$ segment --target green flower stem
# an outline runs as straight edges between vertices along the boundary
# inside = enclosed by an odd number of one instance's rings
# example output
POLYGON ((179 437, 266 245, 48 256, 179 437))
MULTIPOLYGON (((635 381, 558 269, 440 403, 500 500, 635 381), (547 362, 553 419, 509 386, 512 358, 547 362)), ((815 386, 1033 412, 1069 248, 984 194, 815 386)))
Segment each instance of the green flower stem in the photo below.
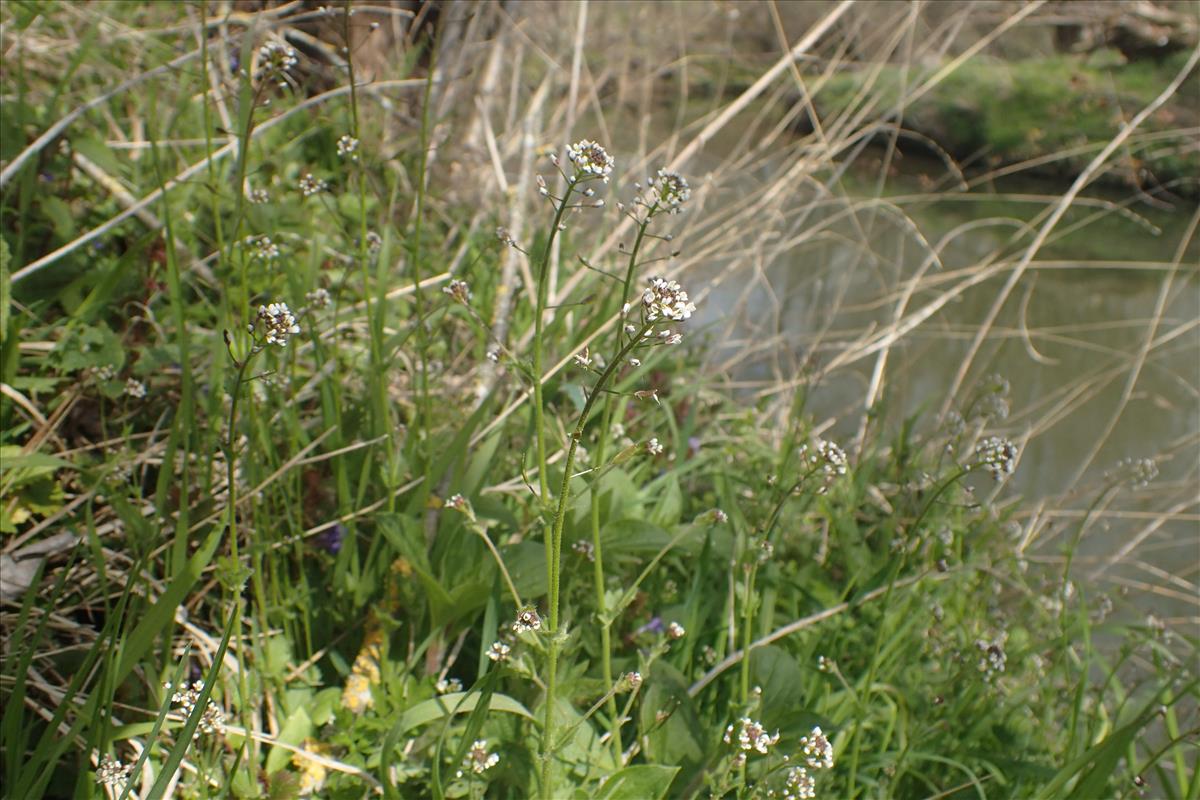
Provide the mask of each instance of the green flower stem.
MULTIPOLYGON (((239 363, 230 406, 225 455, 227 471, 228 501, 228 526, 231 558, 235 571, 240 568, 239 539, 237 525, 237 506, 238 502, 236 476, 236 424, 240 395, 249 365, 257 351, 252 348, 249 354, 239 363)), ((239 710, 243 727, 246 731, 252 730, 248 704, 249 692, 244 654, 244 648, 240 646, 240 632, 243 609, 242 593, 239 586, 233 597, 234 608, 229 624, 233 633, 238 669, 239 710)), ((247 735, 242 740, 243 757, 250 745, 251 737, 247 735)))
POLYGON ((555 240, 571 195, 578 182, 569 182, 556 210, 539 267, 537 300, 535 312, 535 330, 532 345, 532 367, 534 387, 534 399, 533 408, 539 484, 542 504, 548 502, 549 496, 544 428, 544 416, 542 382, 543 359, 544 318, 548 295, 548 268, 555 240))
POLYGON ((742 623, 742 657, 740 671, 740 699, 744 707, 749 703, 750 686, 749 675, 750 656, 753 638, 752 633, 753 626, 754 600, 753 596, 757 569, 756 563, 747 571, 743 606, 742 623))
POLYGON ((551 535, 548 539, 549 613, 548 627, 549 637, 546 689, 546 703, 542 736, 542 770, 541 793, 544 800, 552 799, 551 772, 554 736, 554 707, 557 684, 557 665, 560 645, 559 606, 561 542, 570 494, 570 484, 576 450, 595 402, 603 393, 605 387, 630 352, 643 342, 643 336, 654 324, 647 322, 633 335, 610 361, 586 400, 577 424, 570 436, 564 467, 563 476, 551 535))
MULTIPOLYGON (((591 519, 593 554, 593 576, 597 618, 601 620, 601 660, 602 678, 605 685, 613 685, 611 642, 611 621, 607 620, 602 545, 600 533, 600 501, 598 485, 593 485, 591 496, 591 519)), ((631 250, 620 300, 623 305, 629 298, 638 255, 656 204, 639 225, 634 245, 631 250)), ((604 404, 602 422, 598 435, 595 464, 604 464, 615 405, 611 397, 604 404)), ((616 762, 620 765, 623 752, 620 730, 621 724, 615 696, 610 695, 608 699, 609 728, 610 740, 616 762)), ((619 348, 623 331, 623 317, 618 316, 613 348, 619 348)))

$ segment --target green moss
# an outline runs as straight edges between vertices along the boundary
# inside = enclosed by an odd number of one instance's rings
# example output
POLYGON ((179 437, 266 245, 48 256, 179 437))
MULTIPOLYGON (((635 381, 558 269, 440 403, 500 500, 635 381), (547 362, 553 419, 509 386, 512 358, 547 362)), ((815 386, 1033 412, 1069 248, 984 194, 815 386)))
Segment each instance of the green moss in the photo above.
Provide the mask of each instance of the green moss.
MULTIPOLYGON (((1008 63, 976 58, 959 67, 930 92, 904 108, 903 124, 930 137, 956 157, 965 158, 981 152, 992 161, 1013 163, 1058 153, 1064 155, 1041 169, 1062 173, 1076 173, 1136 114, 1155 99, 1183 65, 1177 57, 1158 64, 1148 62, 1114 65, 1101 59, 1062 56, 1008 63)), ((1147 134, 1175 131, 1200 124, 1200 78, 1193 72, 1176 95, 1144 122, 1123 152, 1114 158, 1114 175, 1129 180, 1142 166, 1160 183, 1198 173, 1200 160, 1183 140, 1146 142, 1147 134)), ((828 116, 852 103, 866 84, 870 73, 865 70, 838 74, 815 99, 819 109, 828 116)), ((904 94, 899 68, 888 66, 868 90, 882 109, 897 106, 904 94)), ((920 83, 910 77, 908 90, 920 83)))

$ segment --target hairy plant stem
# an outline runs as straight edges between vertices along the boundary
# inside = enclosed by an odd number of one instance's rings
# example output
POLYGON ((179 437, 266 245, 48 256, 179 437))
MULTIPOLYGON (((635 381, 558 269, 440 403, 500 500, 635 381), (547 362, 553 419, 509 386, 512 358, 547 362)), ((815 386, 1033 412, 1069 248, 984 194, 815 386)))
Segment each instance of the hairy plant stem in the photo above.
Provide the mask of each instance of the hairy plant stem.
MULTIPOLYGON (((430 406, 428 387, 428 337, 425 324, 425 298, 421 283, 421 245, 425 199, 427 188, 427 170, 430 124, 430 113, 432 86, 435 69, 436 47, 430 45, 429 62, 426 84, 423 98, 419 141, 420 151, 418 163, 413 229, 410 246, 410 255, 413 271, 414 301, 418 350, 418 369, 417 392, 419 425, 415 426, 424 439, 431 429, 430 406)), ((419 447, 423 454, 428 447, 419 447)), ((432 462, 426 468, 432 468, 432 462)))
POLYGON ((557 207, 539 266, 537 300, 535 311, 535 328, 532 346, 532 364, 534 397, 533 410, 540 498, 543 505, 549 501, 549 489, 547 472, 542 381, 544 334, 544 318, 548 295, 548 274, 551 255, 569 199, 577 183, 568 182, 563 196, 557 207))
POLYGON ((559 609, 561 542, 570 494, 570 484, 576 450, 595 402, 602 395, 607 384, 630 352, 643 342, 643 336, 654 324, 646 322, 630 338, 609 362, 584 403, 577 425, 570 435, 560 491, 549 542, 550 558, 548 562, 549 590, 548 633, 548 661, 546 683, 546 702, 542 735, 542 771, 541 792, 543 800, 552 800, 551 774, 554 736, 554 708, 557 683, 557 664, 560 646, 559 609))
MULTIPOLYGON (((225 452, 228 494, 228 528, 231 560, 235 571, 235 587, 233 593, 233 610, 229 624, 237 646, 239 710, 243 727, 247 732, 252 731, 249 713, 249 692, 244 654, 244 649, 240 645, 240 630, 244 604, 240 583, 240 556, 237 525, 237 506, 238 502, 236 476, 236 425, 240 394, 249 364, 255 354, 253 350, 238 365, 238 370, 231 399, 225 452)), ((248 734, 242 741, 242 753, 244 757, 252 739, 248 734)))
MULTIPOLYGON (((611 629, 612 621, 607 619, 602 546, 600 532, 600 505, 599 486, 594 483, 592 488, 590 515, 593 551, 593 576, 597 617, 600 621, 602 679, 605 686, 612 686, 614 681, 611 652, 611 629)), ((639 224, 634 245, 630 253, 622 291, 619 300, 622 308, 629 298, 638 255, 649 223, 657 207, 656 203, 639 224)), ((620 766, 623 755, 621 736, 621 720, 614 695, 610 695, 607 702, 610 742, 616 763, 620 766)), ((613 398, 608 397, 603 405, 602 423, 598 435, 595 464, 605 463, 615 405, 613 398)), ((613 349, 619 348, 623 334, 624 316, 620 315, 617 321, 613 349)))

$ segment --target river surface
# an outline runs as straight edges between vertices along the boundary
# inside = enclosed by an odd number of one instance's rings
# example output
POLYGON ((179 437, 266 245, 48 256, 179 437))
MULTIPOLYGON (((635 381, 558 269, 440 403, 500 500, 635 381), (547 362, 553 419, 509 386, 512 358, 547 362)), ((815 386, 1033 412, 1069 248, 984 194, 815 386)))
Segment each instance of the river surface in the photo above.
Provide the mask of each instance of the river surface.
MULTIPOLYGON (((1200 242, 1192 234, 1196 205, 1180 198, 1153 205, 1120 191, 1088 189, 1084 200, 1064 215, 1021 276, 987 332, 951 408, 964 411, 983 376, 996 373, 1010 381, 1010 415, 989 429, 1025 443, 1018 468, 1007 488, 1056 518, 1029 546, 1030 556, 1051 561, 1063 551, 1065 536, 1104 487, 1104 473, 1122 458, 1155 457, 1161 474, 1149 487, 1113 496, 1083 539, 1073 576, 1090 591, 1127 599, 1125 614, 1153 614, 1195 634, 1200 618, 1200 503, 1200 286, 1200 242)), ((819 423, 830 423, 828 439, 854 442, 878 353, 843 364, 846 352, 892 324, 900 291, 918 273, 923 276, 902 317, 936 305, 936 310, 891 346, 877 400, 891 431, 907 416, 920 413, 924 429, 934 426, 965 357, 1016 263, 1066 186, 1058 182, 1012 178, 967 192, 931 193, 944 172, 938 163, 909 157, 878 192, 878 156, 868 156, 834 188, 835 199, 807 216, 806 224, 823 232, 754 268, 710 269, 711 289, 700 317, 728 343, 713 356, 718 363, 752 342, 775 342, 752 357, 740 356, 733 373, 747 396, 780 379, 819 373, 807 405, 819 423), (992 277, 977 279, 981 269, 998 264, 992 277)))

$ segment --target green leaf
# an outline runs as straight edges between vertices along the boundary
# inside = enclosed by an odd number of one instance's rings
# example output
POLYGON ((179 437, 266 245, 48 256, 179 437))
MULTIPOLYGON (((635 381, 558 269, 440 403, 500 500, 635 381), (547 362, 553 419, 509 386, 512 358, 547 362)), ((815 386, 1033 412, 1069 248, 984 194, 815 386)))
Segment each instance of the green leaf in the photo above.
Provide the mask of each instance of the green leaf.
POLYGON ((606 781, 599 794, 595 795, 596 800, 660 800, 666 793, 680 768, 660 765, 635 765, 623 769, 615 773, 606 781))
POLYGON ((122 164, 115 154, 103 141, 91 136, 84 136, 77 138, 73 138, 71 142, 72 148, 115 178, 122 172, 122 164))
POLYGON ((682 495, 677 476, 673 473, 667 476, 664 489, 657 497, 653 503, 650 518, 653 523, 669 528, 679 522, 682 509, 682 495))
POLYGON ((56 456, 35 452, 22 455, 20 446, 7 445, 0 447, 0 474, 4 474, 12 470, 21 469, 31 471, 27 479, 52 472, 60 468, 73 467, 71 462, 56 456))
MULTIPOLYGON (((447 694, 418 703, 405 711, 393 730, 398 736, 402 736, 414 728, 441 719, 449 714, 459 714, 473 712, 482 697, 477 693, 456 692, 447 694)), ((533 715, 521 703, 506 695, 493 693, 488 704, 488 710, 515 714, 534 721, 533 715)))
POLYGON ((11 280, 9 263, 12 258, 6 241, 0 238, 0 342, 6 336, 10 316, 11 294, 11 280))
POLYGON ((50 195, 45 195, 40 198, 40 210, 50 221, 58 238, 65 240, 73 238, 75 231, 75 224, 74 215, 68 203, 56 196, 50 195))
MULTIPOLYGON (((299 746, 305 738, 311 735, 314 726, 305 709, 299 708, 289 716, 277 737, 278 741, 288 745, 299 746)), ((266 771, 268 775, 277 772, 289 763, 293 754, 292 750, 283 747, 273 746, 267 758, 266 765, 266 771)))

